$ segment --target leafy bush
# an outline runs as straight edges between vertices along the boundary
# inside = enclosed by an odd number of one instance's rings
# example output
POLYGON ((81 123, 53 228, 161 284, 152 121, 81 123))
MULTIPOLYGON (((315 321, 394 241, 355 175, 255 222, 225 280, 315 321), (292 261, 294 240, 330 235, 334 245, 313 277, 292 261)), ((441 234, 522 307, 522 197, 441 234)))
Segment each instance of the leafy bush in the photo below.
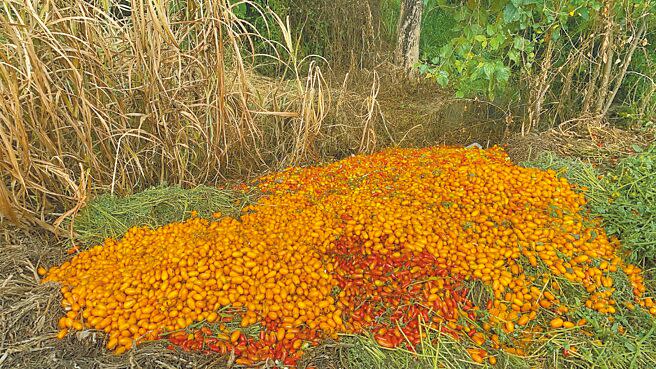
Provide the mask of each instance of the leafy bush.
POLYGON ((632 261, 653 266, 656 262, 656 143, 645 149, 635 146, 636 154, 621 159, 615 167, 605 170, 601 170, 579 159, 571 158, 561 158, 547 152, 534 161, 524 163, 524 165, 546 169, 553 169, 584 189, 588 200, 588 208, 592 215, 602 218, 607 232, 620 238, 632 261))
POLYGON ((655 3, 651 1, 629 0, 606 2, 595 0, 469 0, 464 2, 449 0, 429 0, 427 4, 435 4, 454 21, 452 36, 439 50, 428 55, 420 71, 444 87, 453 88, 457 97, 479 97, 506 102, 515 107, 513 113, 528 118, 532 126, 548 118, 550 122, 567 120, 581 115, 606 116, 616 106, 631 107, 628 113, 642 119, 656 111, 655 91, 654 56, 648 45, 654 37, 653 30, 655 3))
POLYGON ((422 70, 427 73, 443 86, 450 84, 454 86, 459 97, 478 95, 484 95, 491 99, 504 91, 512 73, 532 69, 536 60, 537 49, 544 45, 546 37, 557 39, 571 28, 581 28, 590 21, 590 12, 598 12, 602 4, 596 1, 587 1, 580 16, 572 19, 577 4, 571 3, 564 7, 558 2, 534 0, 494 0, 468 1, 462 6, 454 7, 450 1, 440 0, 438 3, 447 11, 451 13, 456 23, 455 28, 456 36, 439 51, 422 70))

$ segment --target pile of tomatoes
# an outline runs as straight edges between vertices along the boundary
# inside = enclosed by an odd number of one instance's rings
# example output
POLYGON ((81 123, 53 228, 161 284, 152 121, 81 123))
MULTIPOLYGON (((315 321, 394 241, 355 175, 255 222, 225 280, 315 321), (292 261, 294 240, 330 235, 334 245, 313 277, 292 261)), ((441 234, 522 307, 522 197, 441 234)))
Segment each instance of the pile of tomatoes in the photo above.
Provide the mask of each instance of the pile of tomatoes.
POLYGON ((295 366, 303 354, 303 347, 311 343, 316 345, 318 341, 310 335, 306 335, 307 341, 302 340, 300 335, 294 335, 295 339, 285 338, 291 333, 280 327, 277 331, 269 331, 262 329, 257 333, 250 336, 238 329, 233 330, 229 334, 220 329, 212 329, 206 326, 196 329, 187 329, 191 333, 179 332, 168 334, 164 338, 170 342, 169 349, 174 349, 178 347, 185 351, 200 351, 205 353, 234 354, 236 358, 235 363, 242 365, 251 365, 266 360, 270 360, 279 364, 295 366))
POLYGON ((271 360, 293 366, 305 350, 327 338, 338 339, 340 334, 371 334, 381 346, 414 349, 438 330, 477 347, 470 352, 475 362, 485 360, 487 348, 501 348, 499 336, 521 337, 512 332, 551 328, 537 319, 539 314, 550 317, 553 330, 583 324, 559 298, 560 290, 553 277, 564 278, 583 287, 588 294, 585 306, 606 315, 615 313, 613 273, 621 269, 629 276, 636 304, 656 314, 655 302, 646 296, 640 268, 625 264, 617 254, 619 242, 607 237, 602 227, 582 216, 585 199, 579 191, 553 172, 515 166, 500 147, 487 150, 440 147, 419 149, 389 149, 373 155, 356 156, 323 166, 290 169, 259 178, 255 185, 265 195, 236 219, 218 215, 212 220, 196 218, 155 229, 132 228, 119 240, 110 239, 49 270, 39 269, 45 280, 61 283, 65 315, 59 320, 61 338, 71 330, 94 329, 108 333, 107 348, 122 353, 143 341, 165 338, 175 345, 188 349, 235 354, 242 365, 271 360), (485 299, 472 297, 475 284, 487 293, 485 299))
POLYGON ((466 299, 468 291, 462 283, 465 276, 449 273, 448 269, 439 267, 435 257, 427 252, 422 252, 410 258, 402 254, 399 246, 392 245, 387 256, 367 252, 362 239, 356 238, 348 238, 337 241, 334 251, 339 292, 340 304, 353 307, 345 311, 344 318, 348 330, 357 333, 372 332, 375 339, 381 346, 390 348, 403 345, 413 350, 427 334, 420 331, 420 324, 433 324, 446 333, 458 338, 458 332, 464 329, 458 322, 460 308, 467 313, 470 319, 476 319, 472 303, 466 299))

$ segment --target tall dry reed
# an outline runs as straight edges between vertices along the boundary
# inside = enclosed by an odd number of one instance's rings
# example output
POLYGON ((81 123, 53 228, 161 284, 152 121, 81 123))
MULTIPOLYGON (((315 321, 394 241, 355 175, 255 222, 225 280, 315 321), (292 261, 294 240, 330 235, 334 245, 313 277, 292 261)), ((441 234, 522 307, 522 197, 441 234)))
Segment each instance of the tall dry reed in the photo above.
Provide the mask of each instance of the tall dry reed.
MULTIPOLYGON (((37 224, 52 230, 66 217, 74 214, 93 192, 104 191, 121 194, 164 182, 186 186, 201 183, 215 183, 227 175, 245 175, 272 167, 296 164, 315 158, 319 151, 339 151, 346 141, 328 140, 332 147, 318 141, 335 128, 326 125, 325 119, 331 105, 331 94, 317 58, 299 58, 289 21, 269 13, 266 18, 275 20, 267 25, 283 35, 282 40, 271 40, 237 15, 236 5, 224 0, 132 0, 130 22, 119 22, 109 16, 111 12, 89 0, 6 0, 0 6, 0 212, 7 219, 25 224, 37 224), (277 65, 283 76, 279 79, 264 78, 252 72, 254 61, 264 59, 253 51, 255 42, 270 44, 271 53, 263 58, 277 65)), ((353 149, 361 147, 371 150, 371 145, 358 142, 353 149)))

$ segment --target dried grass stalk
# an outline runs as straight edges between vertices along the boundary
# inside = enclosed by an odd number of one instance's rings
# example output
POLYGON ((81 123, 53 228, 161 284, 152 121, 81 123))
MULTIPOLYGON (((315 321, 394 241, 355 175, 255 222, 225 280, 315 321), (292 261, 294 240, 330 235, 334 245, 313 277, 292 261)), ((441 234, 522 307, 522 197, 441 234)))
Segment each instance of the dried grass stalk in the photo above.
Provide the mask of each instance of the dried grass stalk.
POLYGON ((225 1, 132 0, 130 22, 119 22, 109 16, 105 9, 88 0, 53 0, 35 1, 7 0, 0 7, 0 35, 6 38, 0 51, 0 212, 10 220, 47 226, 55 219, 59 223, 81 205, 89 193, 101 190, 122 194, 165 182, 185 186, 215 182, 228 174, 242 174, 263 170, 273 163, 295 164, 311 156, 330 103, 327 83, 318 64, 302 67, 312 59, 299 59, 289 24, 267 10, 256 8, 269 19, 278 19, 269 27, 277 27, 285 42, 275 43, 236 15, 236 4, 225 1), (255 42, 271 44, 272 54, 265 56, 284 71, 284 80, 267 79, 252 72, 255 42), (283 124, 292 128, 282 133, 279 128, 283 124))

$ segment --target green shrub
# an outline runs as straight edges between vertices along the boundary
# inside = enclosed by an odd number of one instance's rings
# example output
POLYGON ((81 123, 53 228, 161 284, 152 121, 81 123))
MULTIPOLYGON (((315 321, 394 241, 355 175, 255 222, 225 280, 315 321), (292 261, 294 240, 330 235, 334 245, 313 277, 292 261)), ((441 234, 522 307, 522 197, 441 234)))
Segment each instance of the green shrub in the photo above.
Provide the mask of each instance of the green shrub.
POLYGON ((597 0, 469 0, 464 2, 449 0, 425 0, 428 9, 434 5, 453 22, 449 38, 438 48, 424 49, 419 71, 442 86, 453 90, 456 97, 480 98, 495 102, 496 106, 507 106, 508 111, 529 121, 528 127, 551 125, 585 115, 597 116, 631 123, 651 120, 656 112, 656 90, 653 45, 656 2, 636 0, 605 2, 597 0))

